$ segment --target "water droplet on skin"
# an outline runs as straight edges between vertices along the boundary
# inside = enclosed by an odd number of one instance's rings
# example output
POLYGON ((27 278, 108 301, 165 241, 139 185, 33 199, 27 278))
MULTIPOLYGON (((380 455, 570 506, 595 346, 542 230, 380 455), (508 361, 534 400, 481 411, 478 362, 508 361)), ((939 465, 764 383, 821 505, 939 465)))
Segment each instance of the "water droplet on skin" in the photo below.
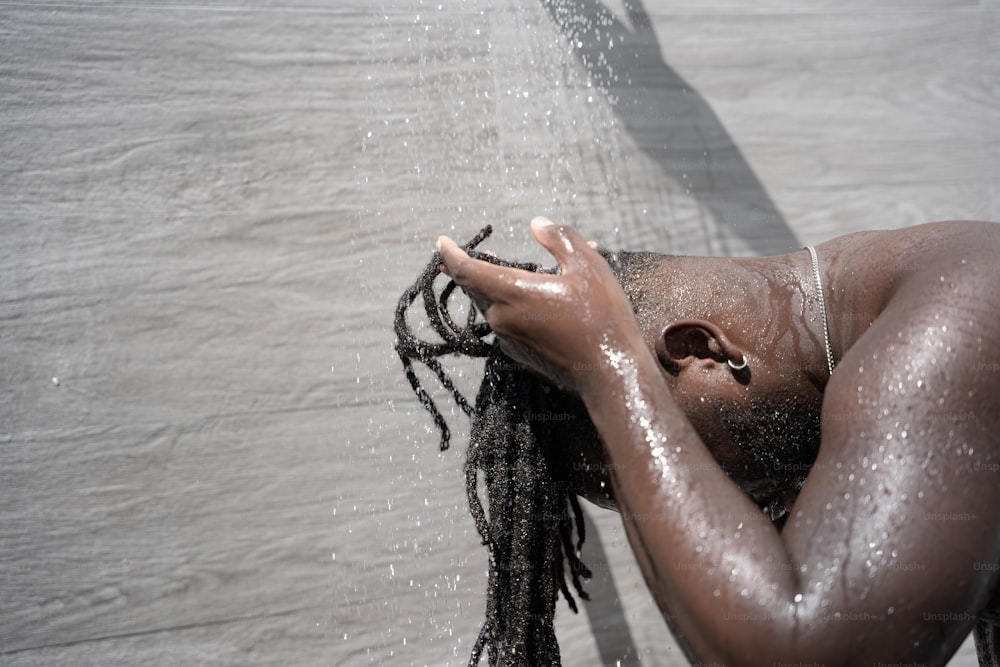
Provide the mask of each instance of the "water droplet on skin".
POLYGON ((721 592, 720 589, 715 589, 713 592, 713 597, 717 598, 721 596, 721 592))

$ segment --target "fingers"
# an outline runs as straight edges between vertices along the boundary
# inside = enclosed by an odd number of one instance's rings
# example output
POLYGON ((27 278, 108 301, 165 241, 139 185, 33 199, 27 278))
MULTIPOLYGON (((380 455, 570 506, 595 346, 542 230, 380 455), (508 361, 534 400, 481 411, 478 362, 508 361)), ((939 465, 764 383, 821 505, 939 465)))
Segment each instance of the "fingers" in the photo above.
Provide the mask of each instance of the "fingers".
POLYGON ((543 217, 536 217, 531 222, 531 229, 537 241, 553 255, 560 265, 564 272, 582 268, 595 260, 595 245, 585 241, 583 237, 572 227, 557 225, 543 217))
POLYGON ((444 260, 444 270, 457 284, 468 291, 474 292, 476 297, 483 299, 486 303, 507 302, 516 297, 524 288, 535 284, 547 278, 538 274, 513 268, 500 266, 472 258, 449 237, 443 236, 438 239, 438 249, 444 260))
MULTIPOLYGON (((439 236, 436 242, 436 249, 442 256, 443 262, 439 267, 442 272, 449 276, 452 276, 452 271, 448 264, 448 259, 445 252, 454 257, 457 255, 450 247, 458 245, 449 237, 445 236, 439 236)), ((458 259, 453 259, 453 263, 457 263, 458 259)), ((466 256, 468 255, 462 251, 466 256)))
POLYGON ((445 236, 440 236, 437 241, 437 248, 444 260, 443 268, 445 273, 452 277, 459 285, 465 286, 471 277, 474 280, 476 274, 481 273, 476 267, 477 261, 470 257, 465 250, 449 237, 445 236))
MULTIPOLYGON (((472 291, 490 303, 509 303, 524 296, 525 290, 551 296, 563 292, 565 288, 556 277, 493 264, 473 258, 453 240, 445 235, 438 238, 437 247, 444 261, 443 270, 459 285, 468 291, 472 291)), ((565 226, 558 226, 545 218, 539 217, 531 221, 531 228, 537 240, 558 261, 563 273, 582 272, 589 267, 606 267, 606 264, 592 244, 588 244, 575 229, 565 226)))

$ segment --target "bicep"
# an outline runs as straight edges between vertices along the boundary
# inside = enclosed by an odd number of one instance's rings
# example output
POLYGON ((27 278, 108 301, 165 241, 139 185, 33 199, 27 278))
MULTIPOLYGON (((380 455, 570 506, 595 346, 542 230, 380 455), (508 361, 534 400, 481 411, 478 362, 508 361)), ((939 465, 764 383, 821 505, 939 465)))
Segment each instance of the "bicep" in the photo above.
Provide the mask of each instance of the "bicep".
POLYGON ((954 648, 964 638, 991 589, 997 585, 998 529, 1000 525, 1000 473, 992 463, 998 461, 994 441, 996 405, 968 402, 980 389, 981 378, 957 376, 942 357, 929 360, 948 346, 887 334, 901 330, 899 323, 874 327, 847 353, 827 388, 822 417, 822 442, 818 458, 782 532, 793 563, 798 564, 803 603, 811 606, 810 621, 818 631, 853 642, 858 657, 903 656, 933 660, 933 653, 954 648))

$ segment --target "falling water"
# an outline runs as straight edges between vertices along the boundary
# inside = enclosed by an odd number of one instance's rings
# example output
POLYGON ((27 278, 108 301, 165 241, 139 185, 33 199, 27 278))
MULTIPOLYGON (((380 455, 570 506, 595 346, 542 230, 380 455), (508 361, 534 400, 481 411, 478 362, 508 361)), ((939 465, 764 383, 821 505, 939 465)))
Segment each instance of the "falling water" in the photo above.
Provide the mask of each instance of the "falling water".
MULTIPOLYGON (((487 249, 518 260, 552 262, 531 239, 526 222, 539 213, 574 225, 604 246, 695 253, 717 252, 753 246, 715 220, 732 204, 706 178, 710 149, 735 160, 720 125, 660 58, 653 30, 622 9, 583 9, 585 3, 522 1, 500 4, 468 0, 416 2, 394 2, 369 16, 370 45, 363 59, 366 114, 359 126, 355 201, 361 202, 354 235, 371 249, 370 266, 362 280, 362 292, 382 300, 387 324, 391 299, 413 280, 441 232, 465 240, 487 223, 496 230, 487 249), (685 147, 679 155, 664 150, 670 139, 685 147), (651 73, 659 79, 639 85, 651 73)), ((375 538, 380 560, 362 565, 340 560, 346 547, 338 547, 337 563, 370 583, 370 597, 357 590, 357 614, 348 619, 344 650, 361 650, 373 662, 435 656, 430 662, 460 664, 467 656, 483 615, 485 559, 462 496, 461 474, 464 418, 451 414, 457 448, 438 455, 429 420, 407 390, 389 345, 388 328, 381 344, 372 350, 369 371, 379 379, 393 414, 370 425, 365 464, 390 486, 366 484, 367 505, 349 516, 375 538)), ((642 652, 637 638, 663 630, 658 621, 629 628, 624 616, 652 608, 614 514, 594 513, 603 535, 593 540, 591 560, 598 560, 595 603, 577 618, 560 611, 556 624, 561 636, 583 635, 587 642, 563 642, 564 664, 634 663, 642 652)), ((471 395, 482 370, 473 362, 456 362, 452 370, 471 395)), ((658 655, 682 659, 658 640, 658 655)))
MULTIPOLYGON (((808 105, 843 101, 830 91, 849 80, 851 109, 858 91, 898 85, 886 104, 871 105, 866 122, 890 112, 879 133, 855 128, 856 136, 890 136, 898 121, 892 101, 918 99, 897 139, 945 136, 955 124, 963 146, 981 103, 956 113, 953 106, 987 79, 962 79, 967 63, 983 61, 961 23, 892 12, 883 27, 918 23, 905 40, 876 40, 904 50, 891 83, 868 42, 856 48, 851 12, 837 10, 839 30, 816 66, 812 40, 786 40, 789 24, 775 15, 749 26, 715 15, 667 14, 663 3, 630 3, 652 16, 586 0, 193 1, 130 3, 5 3, 0 22, 4 38, 2 207, 3 369, 0 446, 0 655, 4 664, 465 664, 483 613, 486 557, 467 511, 461 475, 464 420, 455 410, 453 450, 440 454, 431 424, 410 393, 390 345, 394 300, 426 261, 440 232, 466 239, 487 222, 497 229, 488 249, 517 260, 548 260, 529 237, 527 221, 539 214, 572 224, 603 245, 695 254, 780 252, 799 244, 697 83, 756 131, 756 157, 766 156, 786 123, 812 138, 830 130, 829 117, 808 105), (814 81, 822 100, 797 106, 785 81, 814 81), (778 100, 740 115, 747 90, 761 88, 778 100), (926 35, 948 29, 947 52, 928 57, 926 35), (781 62, 756 77, 745 54, 781 62)), ((557 612, 564 664, 679 665, 614 514, 592 509, 584 558, 596 573, 581 615, 557 612)), ((811 156, 806 171, 820 186, 797 179, 802 162, 780 158, 768 164, 806 203, 789 196, 814 235, 857 225, 857 207, 844 210, 843 185, 879 210, 940 211, 940 187, 886 192, 883 161, 864 171, 864 154, 822 146, 822 157, 859 167, 853 181, 811 156), (831 209, 813 229, 816 200, 831 209)), ((474 389, 478 365, 455 361, 452 374, 474 389)), ((997 217, 972 208, 982 197, 969 195, 955 217, 997 217)), ((945 163, 981 173, 981 163, 962 154, 945 163)))

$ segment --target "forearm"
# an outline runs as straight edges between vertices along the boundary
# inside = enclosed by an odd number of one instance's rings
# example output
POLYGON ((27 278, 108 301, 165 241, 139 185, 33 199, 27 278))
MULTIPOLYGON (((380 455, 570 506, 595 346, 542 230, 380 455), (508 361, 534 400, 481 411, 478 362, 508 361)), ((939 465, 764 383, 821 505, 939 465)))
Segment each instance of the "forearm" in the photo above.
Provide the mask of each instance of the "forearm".
POLYGON ((798 589, 798 569, 789 557, 781 536, 751 500, 726 476, 669 393, 655 359, 641 343, 621 348, 602 345, 602 361, 581 394, 604 443, 616 496, 629 538, 648 584, 660 608, 698 660, 716 659, 736 665, 743 656, 761 657, 761 633, 792 649, 798 589))

